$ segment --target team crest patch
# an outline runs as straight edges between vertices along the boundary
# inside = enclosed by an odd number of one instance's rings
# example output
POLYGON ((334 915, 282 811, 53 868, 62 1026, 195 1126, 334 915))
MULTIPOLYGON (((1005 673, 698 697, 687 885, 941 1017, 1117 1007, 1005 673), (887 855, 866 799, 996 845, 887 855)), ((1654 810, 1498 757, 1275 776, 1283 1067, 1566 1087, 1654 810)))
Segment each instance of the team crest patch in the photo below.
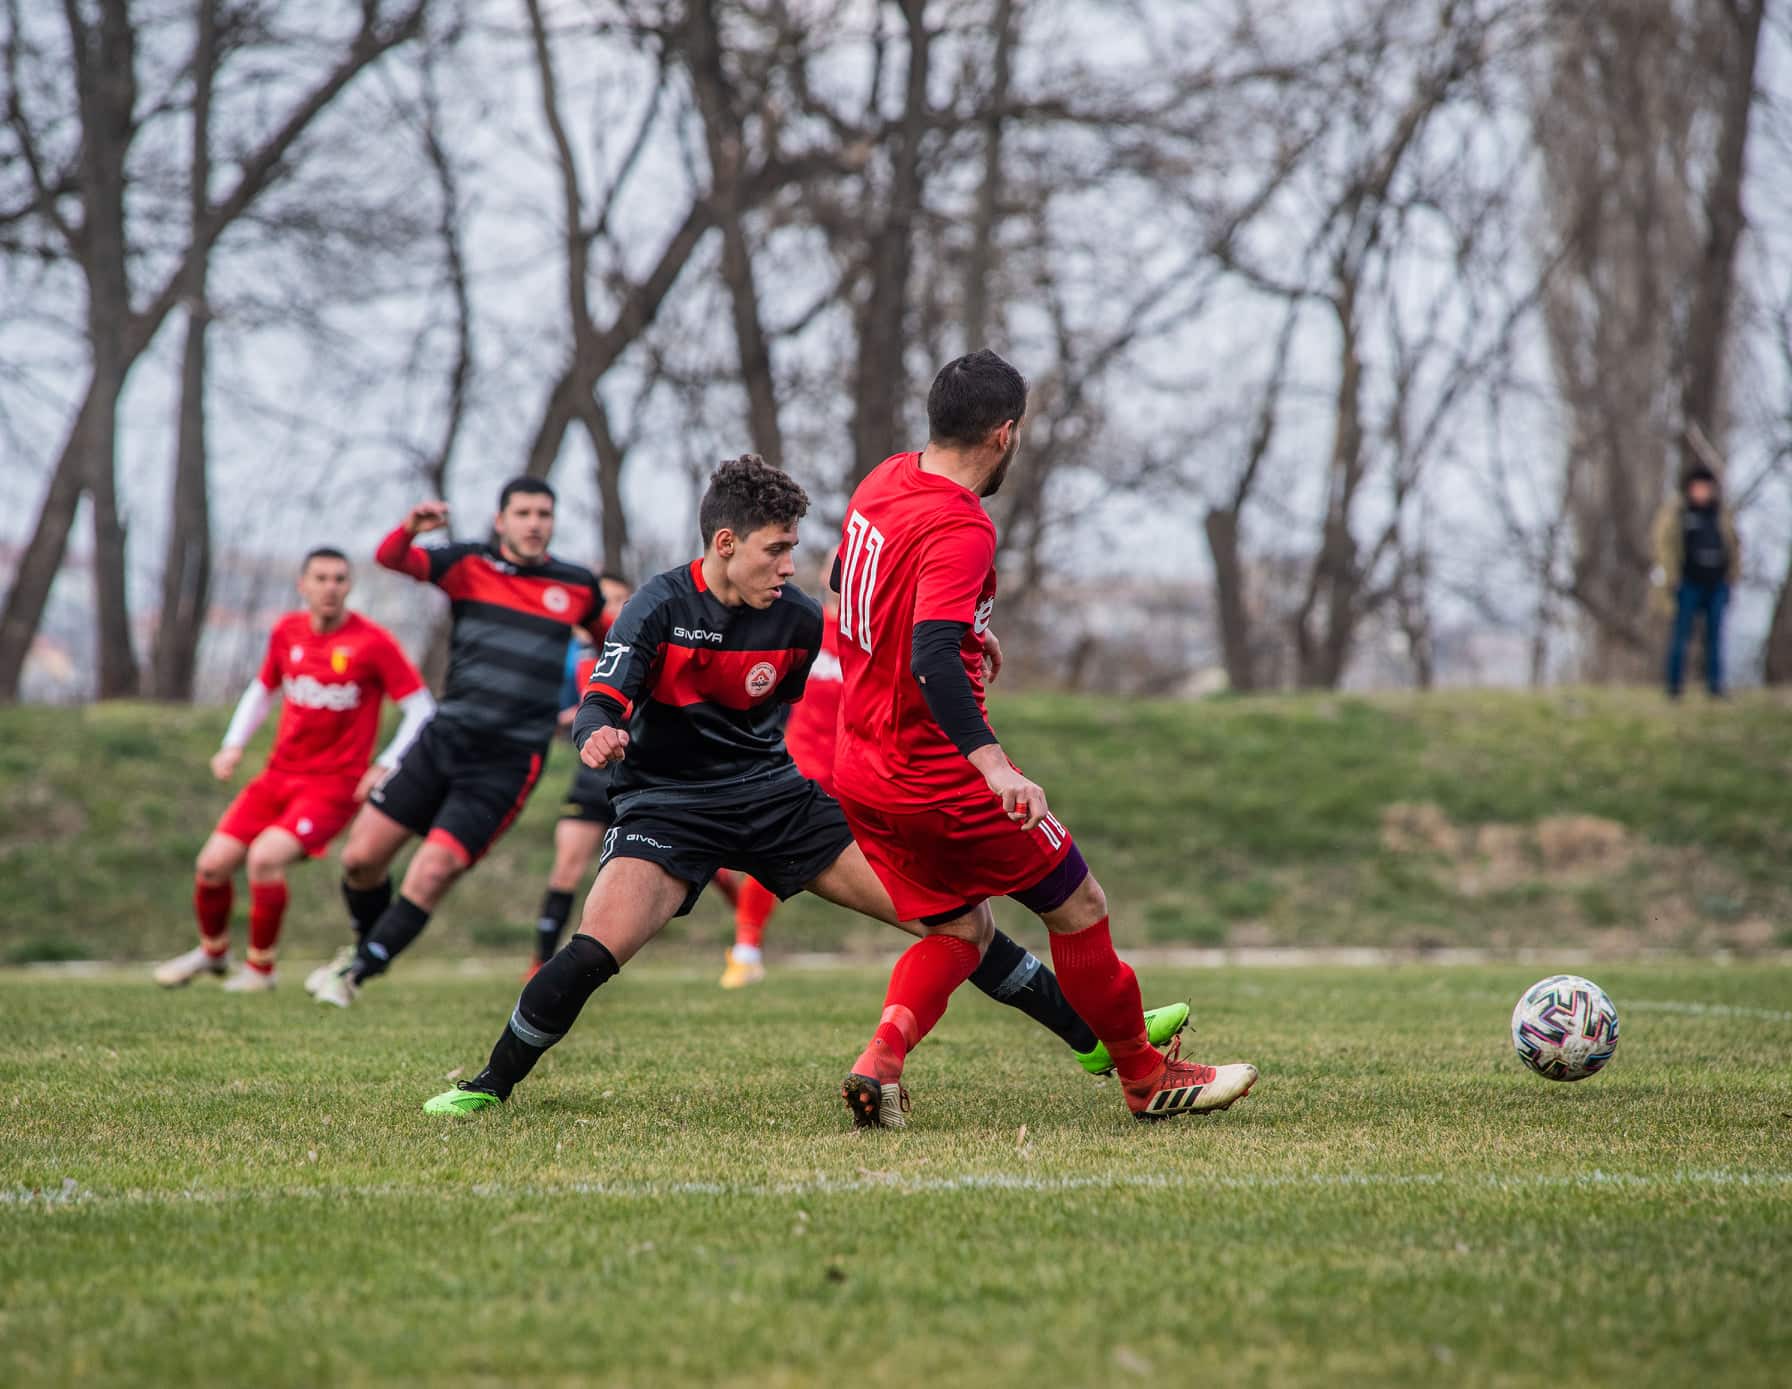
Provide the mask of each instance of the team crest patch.
POLYGON ((312 833, 314 828, 314 823, 308 818, 301 818, 297 822, 295 827, 300 837, 306 836, 312 833))
POLYGON ((755 699, 759 698, 770 692, 776 682, 777 675, 775 667, 769 662, 762 661, 754 665, 748 673, 745 684, 748 694, 755 699))
POLYGON ((565 589, 557 585, 551 585, 543 591, 542 598, 543 605, 548 611, 558 614, 564 613, 570 608, 571 602, 570 596, 565 589))
POLYGON ((295 644, 289 649, 289 664, 297 666, 302 663, 305 654, 304 649, 301 645, 295 644))
POLYGON ((332 671, 339 675, 346 674, 350 664, 350 652, 347 648, 337 647, 332 650, 330 658, 330 666, 332 671))

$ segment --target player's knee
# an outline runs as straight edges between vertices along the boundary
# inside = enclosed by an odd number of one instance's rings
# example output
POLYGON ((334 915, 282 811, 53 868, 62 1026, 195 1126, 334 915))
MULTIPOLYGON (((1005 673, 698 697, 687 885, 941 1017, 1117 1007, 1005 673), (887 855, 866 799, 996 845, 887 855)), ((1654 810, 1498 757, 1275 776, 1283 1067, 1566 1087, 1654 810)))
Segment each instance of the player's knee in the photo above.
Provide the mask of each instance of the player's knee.
POLYGON ((242 860, 241 851, 235 842, 222 836, 215 836, 202 847, 194 862, 195 877, 209 885, 220 885, 229 881, 242 860))
POLYGON ((421 847, 413 858, 405 877, 404 894, 421 904, 438 900, 464 872, 467 866, 455 854, 439 845, 431 843, 421 847))
POLYGON ((272 881, 283 877, 289 859, 283 846, 257 841, 250 848, 247 858, 247 870, 251 881, 272 881))

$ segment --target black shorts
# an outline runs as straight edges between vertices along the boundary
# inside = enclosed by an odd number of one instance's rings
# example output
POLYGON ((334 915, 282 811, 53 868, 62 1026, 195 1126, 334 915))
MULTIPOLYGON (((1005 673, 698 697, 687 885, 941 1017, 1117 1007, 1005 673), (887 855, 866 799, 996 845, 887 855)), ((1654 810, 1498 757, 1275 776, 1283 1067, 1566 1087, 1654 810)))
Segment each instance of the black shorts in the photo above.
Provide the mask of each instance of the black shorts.
POLYGON ((525 805, 541 772, 544 751, 464 730, 438 717, 426 725, 392 774, 371 794, 370 803, 402 826, 449 850, 466 866, 478 861, 508 828, 525 805))
POLYGON ((585 823, 609 825, 616 821, 617 813, 610 799, 610 773, 608 769, 599 770, 588 767, 580 761, 560 811, 560 819, 585 823))
POLYGON ((852 843, 852 835, 838 802, 810 779, 779 780, 775 790, 738 801, 705 805, 655 803, 652 791, 631 797, 605 838, 599 869, 616 857, 652 861, 690 886, 677 915, 689 914, 718 867, 725 867, 750 874, 783 900, 795 895, 833 864, 852 843))

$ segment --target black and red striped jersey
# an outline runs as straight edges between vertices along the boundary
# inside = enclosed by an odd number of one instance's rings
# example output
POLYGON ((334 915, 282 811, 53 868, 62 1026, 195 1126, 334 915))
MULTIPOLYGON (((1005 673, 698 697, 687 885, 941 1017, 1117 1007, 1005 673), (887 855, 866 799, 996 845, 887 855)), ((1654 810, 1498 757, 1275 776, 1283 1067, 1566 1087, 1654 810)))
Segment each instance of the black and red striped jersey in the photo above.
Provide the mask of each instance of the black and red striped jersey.
POLYGON ((700 560, 654 576, 627 602, 608 635, 588 682, 572 735, 578 747, 600 726, 626 727, 631 739, 625 760, 614 769, 611 794, 618 803, 648 790, 667 799, 715 797, 764 781, 800 777, 783 743, 785 705, 800 699, 821 643, 822 610, 815 601, 788 583, 768 609, 725 606, 706 588, 700 560))
POLYGON ((515 565, 490 543, 461 543, 421 548, 402 527, 384 538, 375 556, 380 564, 441 588, 451 600, 453 621, 447 679, 436 717, 478 733, 533 747, 546 746, 556 731, 568 641, 574 625, 594 628, 601 623, 603 600, 596 575, 587 569, 549 556, 539 565, 515 565))

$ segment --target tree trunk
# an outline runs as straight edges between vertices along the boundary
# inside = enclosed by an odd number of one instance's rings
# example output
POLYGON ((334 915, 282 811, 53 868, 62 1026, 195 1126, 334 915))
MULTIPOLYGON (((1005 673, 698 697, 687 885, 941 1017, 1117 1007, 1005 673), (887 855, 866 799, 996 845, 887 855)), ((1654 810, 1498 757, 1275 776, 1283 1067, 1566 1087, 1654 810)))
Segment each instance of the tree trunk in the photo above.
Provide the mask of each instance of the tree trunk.
POLYGON ((785 466, 778 400, 769 347, 761 316, 751 248, 745 226, 740 186, 744 164, 743 122, 722 61, 721 41, 714 0, 694 0, 687 9, 687 62, 704 130, 711 173, 711 199, 722 234, 721 274, 730 298, 740 372, 749 407, 749 432, 756 452, 775 466, 785 466))
POLYGON ((1742 201, 1746 146, 1756 89, 1755 76, 1766 0, 1734 0, 1708 6, 1709 22, 1723 27, 1725 67, 1719 131, 1704 199, 1705 236, 1693 282, 1692 303, 1681 358, 1682 424, 1686 437, 1683 470, 1700 461, 1689 435, 1695 427, 1722 450, 1723 374, 1728 347, 1736 252, 1744 221, 1742 201))
POLYGON ((1764 682, 1769 685, 1780 685, 1792 683, 1792 564, 1789 564, 1787 574, 1779 589, 1764 650, 1764 682))
POLYGON ((1011 83, 1012 56, 1016 35, 1016 14, 1021 0, 997 0, 992 26, 995 34, 990 93, 983 121, 983 171, 977 194, 970 248, 965 267, 963 320, 966 351, 974 351, 988 345, 991 284, 994 277, 997 234, 1000 226, 1003 183, 1002 143, 1006 123, 1003 108, 1007 105, 1011 83))
MULTIPOLYGON (((207 330, 210 316, 206 300, 209 254, 191 258, 185 289, 187 323, 183 352, 171 505, 152 675, 154 695, 161 700, 191 701, 198 648, 206 618, 211 574, 205 399, 207 330)), ((195 231, 202 223, 207 212, 211 171, 209 129, 213 77, 216 65, 216 6, 213 0, 200 0, 195 50, 189 212, 195 231)))
POLYGON ((133 134, 135 92, 133 24, 124 0, 105 0, 95 28, 81 32, 77 12, 69 6, 70 37, 77 46, 77 73, 83 132, 81 168, 85 189, 85 212, 80 239, 81 262, 88 288, 88 336, 92 355, 96 397, 84 431, 86 483, 92 497, 94 602, 97 616, 98 696, 104 699, 138 694, 139 675, 129 611, 125 529, 118 510, 116 473, 117 405, 133 358, 124 341, 132 310, 125 229, 126 157, 133 134))
POLYGON ((162 700, 191 701, 199 642, 207 613, 212 559, 209 519, 205 401, 207 312, 201 284, 198 298, 189 308, 183 359, 171 514, 161 590, 161 605, 153 667, 153 695, 162 700))
POLYGON ((921 147, 929 112, 927 93, 931 38, 924 22, 925 0, 901 0, 908 42, 908 66, 903 120, 894 143, 892 180, 888 199, 870 239, 870 285, 857 319, 857 360, 854 368, 850 483, 857 484, 883 459, 904 445, 901 410, 909 389, 903 352, 914 234, 922 196, 921 147))
POLYGON ((1213 565, 1222 650, 1230 688, 1236 693, 1250 693, 1258 688, 1251 641, 1251 623, 1245 590, 1245 574, 1240 552, 1238 514, 1232 510, 1216 507, 1208 509, 1205 520, 1205 529, 1213 565))
POLYGON ((63 448, 0 618, 0 701, 16 702, 24 665, 43 615, 54 580, 60 570, 86 481, 86 438, 88 417, 95 411, 96 387, 92 381, 63 448))

